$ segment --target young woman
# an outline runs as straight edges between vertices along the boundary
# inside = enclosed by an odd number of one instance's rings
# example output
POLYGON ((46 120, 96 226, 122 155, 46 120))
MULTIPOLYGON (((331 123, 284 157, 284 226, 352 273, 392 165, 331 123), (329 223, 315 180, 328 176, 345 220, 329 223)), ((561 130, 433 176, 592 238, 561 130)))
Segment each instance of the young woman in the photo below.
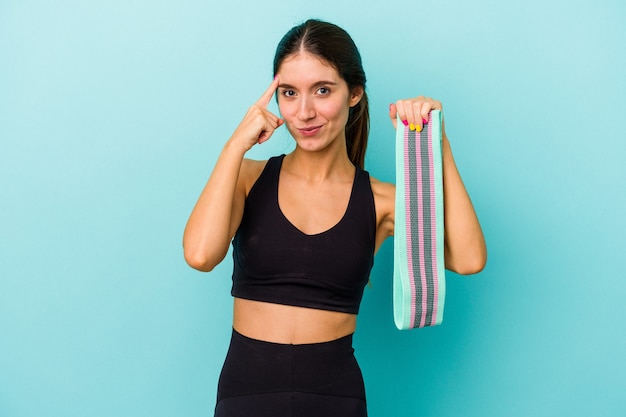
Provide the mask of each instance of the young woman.
MULTIPOLYGON (((233 283, 234 309, 233 336, 219 381, 216 417, 310 416, 366 416, 365 391, 360 369, 353 355, 352 340, 361 299, 373 262, 374 254, 386 238, 393 235, 395 186, 372 179, 363 168, 369 121, 366 80, 357 46, 343 29, 329 23, 311 20, 291 29, 279 43, 274 61, 274 81, 248 112, 225 145, 186 226, 183 243, 186 262, 200 271, 210 271, 225 257, 232 240, 234 263, 233 283), (243 158, 246 152, 256 144, 266 142, 283 123, 297 144, 292 153, 257 162, 243 158), (267 110, 267 105, 277 93, 280 117, 267 110)), ((486 261, 485 242, 474 210, 457 170, 444 131, 443 146, 446 268, 464 275, 481 271, 486 261)), ((441 102, 421 97, 390 104, 389 115, 395 127, 396 115, 412 129, 421 130, 431 109, 442 109, 441 102)))

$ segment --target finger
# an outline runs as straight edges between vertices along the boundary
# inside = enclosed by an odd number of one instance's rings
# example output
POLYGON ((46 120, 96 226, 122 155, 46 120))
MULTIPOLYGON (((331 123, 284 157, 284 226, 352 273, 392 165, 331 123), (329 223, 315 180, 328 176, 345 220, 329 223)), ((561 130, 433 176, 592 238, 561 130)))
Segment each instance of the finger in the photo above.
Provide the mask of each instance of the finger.
POLYGON ((260 144, 266 141, 271 137, 275 130, 284 124, 283 120, 273 115, 270 116, 273 116, 268 119, 265 127, 259 135, 257 142, 260 144))
POLYGON ((442 106, 441 102, 435 100, 431 100, 428 107, 422 109, 421 117, 422 117, 424 124, 428 123, 428 121, 430 117, 430 112, 433 110, 442 110, 442 106))
POLYGON ((272 131, 262 131, 261 135, 260 135, 258 140, 257 143, 260 144, 264 143, 265 141, 269 140, 269 139, 273 133, 273 129, 272 131))
POLYGON ((423 123, 424 117, 422 117, 424 111, 426 111, 426 115, 428 114, 428 110, 426 110, 428 106, 422 99, 418 101, 414 101, 412 104, 413 115, 413 119, 412 123, 414 124, 415 128, 418 132, 421 132, 423 128, 423 123))
POLYGON ((430 106, 424 105, 422 108, 420 115, 422 126, 428 123, 430 112, 432 109, 430 106))
POLYGON ((389 106, 389 116, 393 125, 394 129, 398 128, 397 127, 397 109, 395 104, 391 103, 389 106))
POLYGON ((280 127, 284 122, 284 120, 279 117, 268 110, 264 110, 266 116, 274 128, 280 127))
POLYGON ((277 89, 279 82, 277 74, 274 78, 274 79, 268 88, 257 102, 257 104, 263 107, 267 107, 269 104, 273 96, 277 89))
POLYGON ((412 100, 404 100, 404 106, 406 115, 406 119, 410 130, 416 130, 417 122, 417 118, 415 114, 419 104, 412 100))
POLYGON ((270 138, 273 134, 276 128, 272 127, 270 127, 265 130, 262 131, 258 138, 257 143, 260 144, 270 139, 270 138))
POLYGON ((264 130, 261 131, 258 138, 257 143, 260 144, 268 140, 272 135, 275 129, 271 126, 267 126, 264 130))
POLYGON ((405 101, 403 100, 399 100, 395 103, 396 113, 397 111, 397 116, 406 127, 410 124, 407 122, 407 115, 405 109, 405 101))

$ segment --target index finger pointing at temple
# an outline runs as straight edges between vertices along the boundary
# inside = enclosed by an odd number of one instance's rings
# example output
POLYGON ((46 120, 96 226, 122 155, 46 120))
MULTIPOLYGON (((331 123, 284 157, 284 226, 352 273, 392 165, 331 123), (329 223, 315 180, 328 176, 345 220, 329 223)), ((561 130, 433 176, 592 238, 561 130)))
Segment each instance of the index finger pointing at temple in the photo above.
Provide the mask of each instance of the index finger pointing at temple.
POLYGON ((278 76, 275 76, 274 80, 272 82, 267 90, 266 90, 258 101, 257 104, 261 106, 266 107, 268 106, 274 94, 277 89, 279 83, 278 76))

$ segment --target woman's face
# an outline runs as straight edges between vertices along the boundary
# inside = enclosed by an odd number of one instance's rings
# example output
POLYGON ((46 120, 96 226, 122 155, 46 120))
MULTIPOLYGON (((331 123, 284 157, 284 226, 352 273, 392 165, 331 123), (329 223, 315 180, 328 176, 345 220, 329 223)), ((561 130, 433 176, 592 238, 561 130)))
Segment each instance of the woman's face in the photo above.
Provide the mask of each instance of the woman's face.
POLYGON ((287 57, 281 64, 277 74, 279 79, 278 94, 279 109, 288 129, 300 148, 310 151, 318 151, 326 148, 331 145, 336 146, 345 146, 345 128, 349 113, 349 108, 357 104, 361 97, 360 88, 349 91, 347 84, 335 69, 324 61, 317 57, 307 53, 300 53, 287 57))

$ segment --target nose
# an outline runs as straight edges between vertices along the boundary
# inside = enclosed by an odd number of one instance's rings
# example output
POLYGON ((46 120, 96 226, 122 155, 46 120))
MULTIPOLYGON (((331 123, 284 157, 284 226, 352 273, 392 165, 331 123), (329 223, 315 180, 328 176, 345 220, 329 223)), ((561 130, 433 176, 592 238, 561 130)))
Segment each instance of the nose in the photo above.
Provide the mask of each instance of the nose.
POLYGON ((300 120, 305 121, 315 118, 316 113, 315 111, 314 104, 312 99, 307 97, 302 97, 299 104, 298 112, 297 116, 300 120))

